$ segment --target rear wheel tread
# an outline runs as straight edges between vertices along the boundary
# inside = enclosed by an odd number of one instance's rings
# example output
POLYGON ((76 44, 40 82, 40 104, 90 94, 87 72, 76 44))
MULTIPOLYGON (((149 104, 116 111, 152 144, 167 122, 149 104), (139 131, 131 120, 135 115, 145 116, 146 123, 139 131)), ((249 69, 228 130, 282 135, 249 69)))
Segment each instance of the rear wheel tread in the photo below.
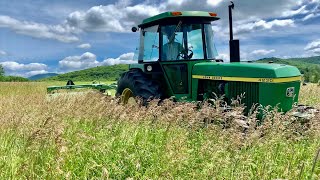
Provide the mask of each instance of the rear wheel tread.
POLYGON ((131 89, 135 97, 141 97, 143 100, 144 105, 149 99, 160 98, 162 97, 161 89, 159 83, 151 79, 139 69, 132 69, 122 74, 121 77, 118 82, 118 87, 116 93, 117 96, 120 96, 125 88, 127 88, 131 89))

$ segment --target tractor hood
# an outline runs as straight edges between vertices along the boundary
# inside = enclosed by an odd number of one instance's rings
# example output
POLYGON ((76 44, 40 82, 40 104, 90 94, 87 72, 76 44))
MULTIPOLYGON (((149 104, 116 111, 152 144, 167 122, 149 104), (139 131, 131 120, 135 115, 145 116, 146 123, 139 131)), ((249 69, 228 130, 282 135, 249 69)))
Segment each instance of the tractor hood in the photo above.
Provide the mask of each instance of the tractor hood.
POLYGON ((247 62, 235 63, 225 63, 207 62, 195 64, 192 71, 192 75, 206 76, 229 77, 236 77, 259 78, 279 78, 294 77, 301 76, 300 71, 295 67, 289 65, 279 64, 252 63, 247 62))

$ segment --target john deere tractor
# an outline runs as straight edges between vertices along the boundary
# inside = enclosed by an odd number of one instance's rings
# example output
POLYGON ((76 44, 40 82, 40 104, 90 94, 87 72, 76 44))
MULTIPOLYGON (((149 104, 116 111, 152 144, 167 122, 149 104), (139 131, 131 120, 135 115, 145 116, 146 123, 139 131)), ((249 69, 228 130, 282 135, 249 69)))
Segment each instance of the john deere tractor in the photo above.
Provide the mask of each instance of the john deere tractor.
POLYGON ((218 54, 215 47, 211 22, 220 20, 216 13, 209 12, 193 11, 166 12, 143 20, 141 24, 137 27, 131 28, 133 32, 140 31, 140 44, 138 50, 138 64, 131 64, 128 71, 124 73, 118 81, 117 93, 124 104, 138 96, 145 101, 154 98, 158 98, 162 99, 172 97, 178 100, 197 101, 201 101, 214 96, 224 95, 227 102, 230 102, 238 96, 244 94, 242 101, 248 109, 254 104, 277 106, 285 112, 292 108, 293 103, 297 102, 300 88, 301 75, 299 70, 295 67, 287 65, 270 63, 266 64, 249 62, 240 62, 239 40, 233 40, 232 23, 232 10, 234 6, 233 4, 229 6, 230 46, 230 62, 224 62, 216 58, 218 54))

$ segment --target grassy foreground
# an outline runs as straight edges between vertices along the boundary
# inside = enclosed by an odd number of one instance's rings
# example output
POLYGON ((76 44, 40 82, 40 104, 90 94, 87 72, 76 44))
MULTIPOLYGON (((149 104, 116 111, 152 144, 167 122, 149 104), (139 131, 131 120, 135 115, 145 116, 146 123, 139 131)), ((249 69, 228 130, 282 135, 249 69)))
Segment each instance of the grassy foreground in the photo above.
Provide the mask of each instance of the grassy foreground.
MULTIPOLYGON (((289 115, 284 115, 274 112, 268 114, 264 124, 255 129, 255 120, 253 116, 249 117, 250 126, 246 134, 238 125, 237 120, 241 119, 241 107, 236 108, 232 113, 222 113, 218 108, 204 104, 202 109, 196 110, 192 103, 180 103, 174 104, 167 100, 161 107, 151 104, 149 108, 117 105, 116 100, 96 93, 92 93, 76 96, 64 96, 53 98, 47 98, 45 88, 49 83, 0 83, 0 179, 132 179, 265 179, 320 179, 320 162, 314 159, 320 147, 320 116, 315 117, 310 123, 304 125, 296 124, 289 115), (203 120, 210 120, 220 123, 202 124, 203 120), (229 127, 222 129, 221 124, 229 127)), ((320 87, 313 85, 303 86, 300 101, 320 108, 320 87)))

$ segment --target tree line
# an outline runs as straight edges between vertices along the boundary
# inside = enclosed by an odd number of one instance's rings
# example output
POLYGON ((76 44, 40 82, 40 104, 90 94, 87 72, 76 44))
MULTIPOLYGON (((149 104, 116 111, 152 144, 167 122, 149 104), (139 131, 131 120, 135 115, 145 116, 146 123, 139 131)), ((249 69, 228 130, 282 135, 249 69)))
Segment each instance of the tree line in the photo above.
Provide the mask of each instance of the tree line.
POLYGON ((30 81, 26 78, 25 78, 17 76, 5 76, 5 72, 3 67, 0 63, 0 82, 23 82, 30 81))
POLYGON ((272 61, 274 63, 291 65, 297 67, 300 71, 302 75, 303 73, 304 81, 307 82, 318 83, 320 80, 320 56, 315 56, 313 57, 302 58, 298 58, 282 59, 273 57, 271 58, 266 58, 258 60, 257 62, 260 62, 267 63, 272 61))
POLYGON ((304 77, 305 82, 309 82, 318 83, 320 80, 320 67, 319 65, 315 65, 315 66, 308 67, 304 69, 302 69, 300 70, 304 77))

